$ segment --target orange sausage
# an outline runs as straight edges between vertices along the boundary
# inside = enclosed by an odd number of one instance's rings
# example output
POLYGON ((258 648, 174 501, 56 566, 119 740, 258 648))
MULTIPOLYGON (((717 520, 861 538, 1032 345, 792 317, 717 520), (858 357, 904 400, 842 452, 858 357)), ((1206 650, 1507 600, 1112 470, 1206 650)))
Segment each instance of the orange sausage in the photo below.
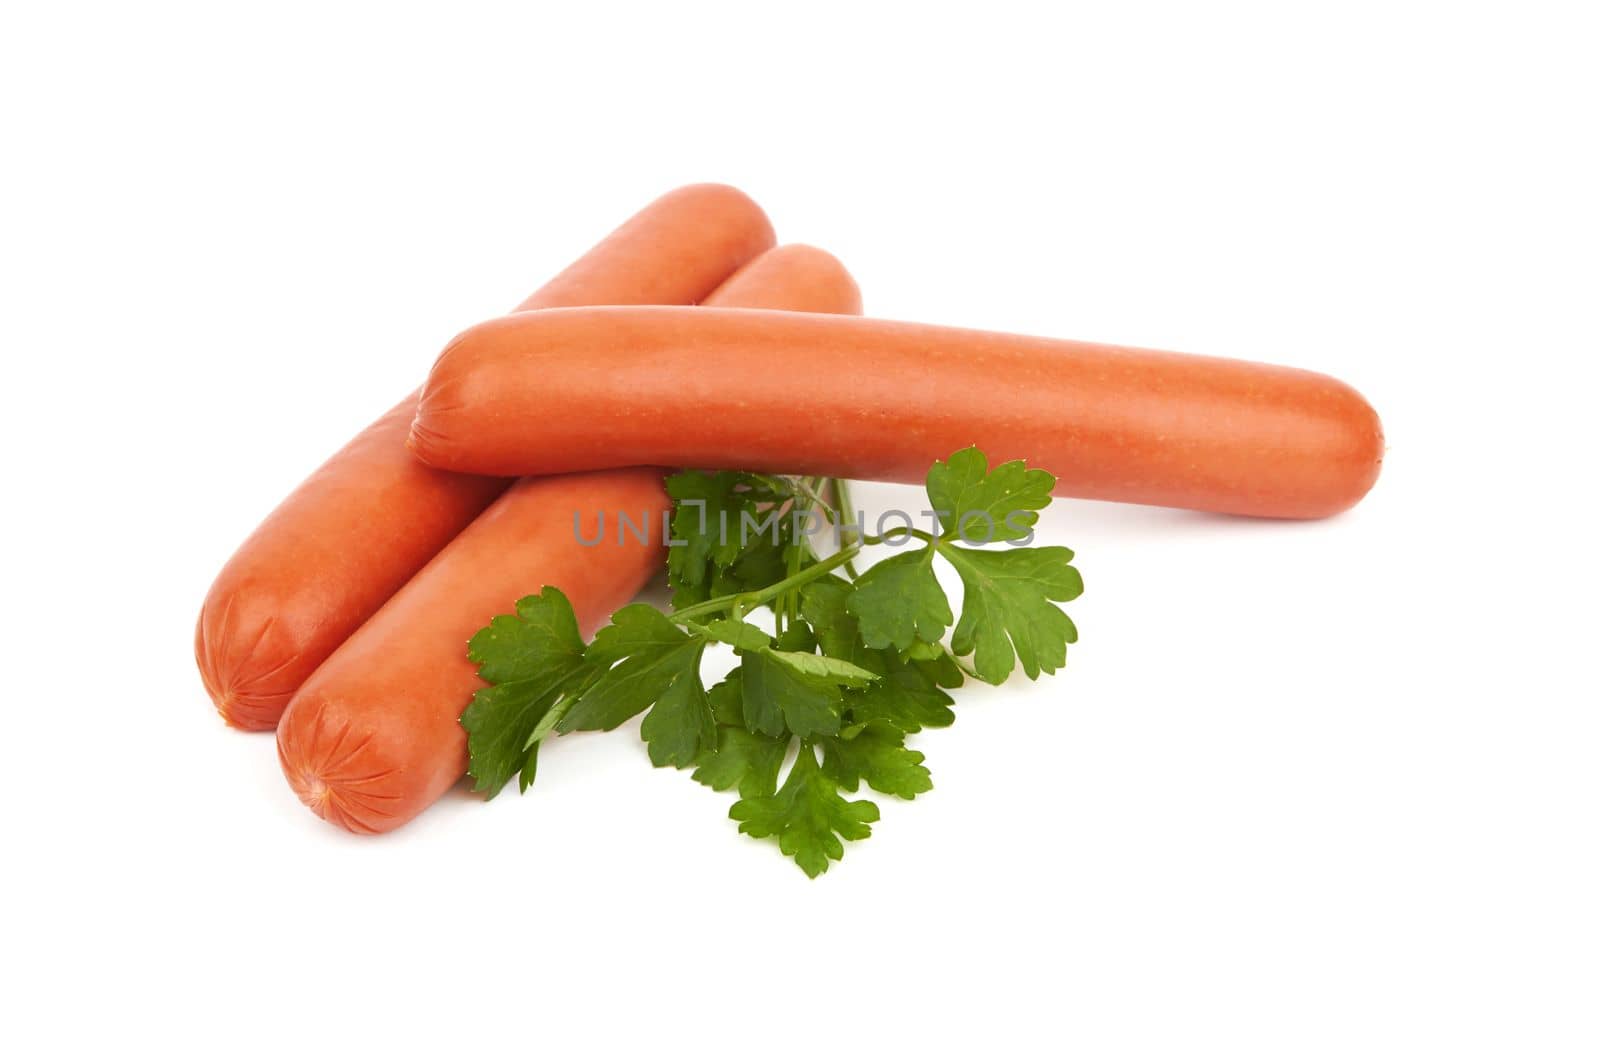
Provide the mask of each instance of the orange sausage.
MULTIPOLYGON (((284 772, 298 795, 318 815, 351 831, 375 833, 395 828, 419 814, 464 774, 467 764, 466 735, 457 720, 480 682, 466 655, 466 641, 494 615, 508 613, 515 601, 549 584, 568 595, 586 635, 636 592, 665 561, 660 528, 668 502, 659 469, 633 469, 520 480, 454 540, 313 673, 290 704, 278 728, 278 749, 284 772), (650 542, 616 542, 618 514, 651 519, 650 542), (573 536, 574 513, 580 514, 585 540, 592 540, 598 512, 604 512, 609 526, 603 542, 584 546, 573 536)), ((861 298, 851 277, 832 256, 810 247, 794 246, 772 250, 729 280, 707 301, 721 304, 819 309, 858 309, 861 298)))
POLYGON ((1058 476, 1055 494, 1267 517, 1312 518, 1334 514, 1358 502, 1376 480, 1384 448, 1379 418, 1358 392, 1333 378, 1302 370, 1218 358, 850 317, 659 307, 561 309, 491 321, 459 335, 437 361, 425 385, 412 433, 412 449, 431 466, 489 474, 534 474, 646 464, 738 469, 921 483, 933 461, 975 443, 995 462, 1021 458, 1058 476))
MULTIPOLYGON (((225 565, 205 599, 196 630, 195 653, 205 687, 226 722, 243 729, 271 730, 295 690, 327 656, 506 488, 509 481, 441 472, 422 467, 404 446, 417 405, 414 393, 340 450, 272 512, 225 565)), ((696 303, 736 269, 771 246, 775 237, 765 215, 747 196, 727 186, 694 184, 661 196, 519 306, 522 310, 600 303, 696 303)))

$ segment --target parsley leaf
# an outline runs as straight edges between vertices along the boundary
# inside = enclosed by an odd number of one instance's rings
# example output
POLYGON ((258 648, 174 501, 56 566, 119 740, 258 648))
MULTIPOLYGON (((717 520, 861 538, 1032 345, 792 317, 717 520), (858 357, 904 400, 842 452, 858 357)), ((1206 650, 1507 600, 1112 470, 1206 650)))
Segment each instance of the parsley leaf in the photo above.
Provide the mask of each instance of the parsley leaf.
POLYGON ((932 661, 948 659, 949 653, 942 644, 923 641, 918 641, 900 653, 909 660, 920 661, 932 661))
POLYGON ((808 877, 814 878, 826 870, 830 860, 839 860, 843 855, 842 840, 859 840, 871 836, 871 824, 881 816, 877 805, 866 800, 846 801, 839 794, 839 786, 821 771, 812 747, 803 743, 782 788, 775 795, 753 797, 735 802, 728 814, 739 823, 739 831, 757 838, 776 836, 782 853, 792 857, 808 877))
POLYGON ((846 606, 847 601, 854 591, 851 583, 835 575, 827 575, 808 584, 801 590, 801 614, 810 627, 822 652, 831 657, 846 659, 853 658, 858 648, 859 630, 857 622, 849 613, 846 606))
POLYGON ((806 622, 796 619, 774 641, 773 646, 777 651, 815 653, 817 646, 816 637, 806 622))
POLYGON ((783 549, 793 538, 793 517, 782 510, 792 494, 788 484, 779 478, 734 471, 704 472, 688 470, 670 475, 665 484, 674 502, 669 529, 673 541, 668 553, 668 580, 673 590, 673 607, 679 610, 709 598, 763 587, 784 577, 783 549))
POLYGON ((715 748, 718 742, 717 726, 699 675, 702 647, 694 646, 691 655, 674 659, 681 667, 681 671, 661 693, 641 723, 640 736, 647 744, 647 752, 654 766, 686 767, 693 763, 701 751, 715 748))
MULTIPOLYGON (((952 686, 948 677, 941 675, 935 662, 907 662, 888 652, 865 651, 861 653, 861 663, 879 673, 879 680, 866 690, 850 696, 847 708, 850 724, 841 729, 841 736, 852 736, 874 721, 883 721, 909 734, 925 727, 944 727, 954 723, 953 700, 942 688, 952 686)), ((962 676, 957 667, 954 675, 958 684, 962 676)))
POLYGON ((816 734, 836 734, 841 726, 842 701, 838 683, 825 676, 808 674, 779 658, 782 652, 770 650, 746 653, 742 656, 741 670, 743 720, 751 730, 775 737, 790 731, 803 738, 816 734))
POLYGON ((739 727, 723 726, 719 728, 718 744, 714 752, 702 753, 692 778, 718 791, 737 789, 742 798, 772 796, 776 790, 779 771, 789 743, 789 737, 773 738, 751 732, 739 727))
POLYGON ((783 664, 802 676, 812 680, 853 688, 865 687, 877 679, 877 674, 847 660, 820 655, 804 650, 776 648, 766 652, 773 659, 783 664))
MULTIPOLYGON (((780 581, 787 576, 789 565, 785 558, 790 543, 796 541, 790 516, 784 514, 776 541, 769 536, 751 537, 752 544, 745 549, 728 570, 719 575, 712 584, 711 596, 722 596, 761 589, 780 581)), ((802 568, 815 562, 809 551, 802 548, 798 566, 802 568)))
POLYGON ((702 749, 714 748, 717 742, 714 715, 698 671, 707 640, 677 627, 654 607, 638 603, 624 606, 596 636, 584 658, 600 675, 559 722, 558 731, 611 730, 655 704, 640 726, 651 760, 657 766, 687 766, 702 749))
POLYGON ((852 661, 880 677, 869 688, 852 694, 846 703, 850 724, 841 728, 841 737, 858 733, 869 721, 884 720, 908 733, 927 727, 945 727, 954 722, 953 699, 940 688, 958 688, 964 678, 958 665, 942 645, 917 641, 905 655, 870 649, 862 642, 856 620, 847 612, 846 603, 853 590, 848 580, 827 575, 802 589, 802 613, 815 631, 824 654, 852 661))
POLYGON ((539 743, 550 728, 544 721, 582 661, 584 648, 571 604, 559 590, 547 586, 537 595, 518 600, 515 615, 496 616, 468 642, 468 658, 479 665, 479 676, 494 686, 478 690, 459 720, 468 733, 469 772, 475 789, 493 798, 515 775, 523 792, 534 782, 539 743))
POLYGON ((719 725, 716 751, 702 753, 692 777, 718 791, 738 788, 741 797, 770 796, 776 791, 779 771, 790 740, 789 734, 775 738, 749 731, 743 727, 742 700, 742 669, 736 668, 709 690, 708 697, 719 725))
POLYGON ((712 580, 720 569, 731 565, 740 550, 738 527, 741 511, 749 507, 748 500, 735 493, 741 474, 730 472, 705 473, 687 470, 667 476, 666 487, 674 502, 669 528, 673 543, 669 549, 667 561, 668 580, 674 590, 674 607, 686 606, 709 597, 712 580))
POLYGON ((505 683, 476 691, 472 701, 460 717, 460 722, 468 733, 469 774, 473 779, 473 791, 484 792, 492 800, 513 777, 518 777, 520 791, 526 791, 533 783, 537 767, 538 740, 534 737, 534 730, 561 695, 558 678, 505 683))
POLYGON ((846 608, 857 620, 863 642, 869 647, 907 650, 919 640, 931 643, 940 640, 954 618, 947 599, 933 572, 930 547, 895 555, 873 565, 857 581, 855 590, 846 598, 846 608))
POLYGON ((736 621, 729 619, 716 619, 700 625, 690 625, 692 630, 711 639, 730 645, 739 651, 757 651, 772 646, 773 638, 761 629, 744 621, 736 621))
POLYGON ((989 470, 987 457, 974 446, 952 454, 947 461, 935 463, 926 477, 927 494, 947 536, 974 544, 1027 538, 1038 519, 1038 510, 1049 505, 1056 478, 1044 470, 1028 469, 1022 460, 1012 460, 989 470))
POLYGON ((905 732, 887 723, 875 722, 865 725, 861 731, 851 737, 828 738, 822 741, 824 756, 822 772, 846 790, 856 791, 863 779, 875 791, 909 800, 932 788, 931 776, 923 766, 924 754, 905 748, 905 732))
POLYGON ((974 550, 941 544, 938 551, 955 567, 964 584, 963 612, 950 641, 956 655, 974 654, 974 674, 988 683, 999 684, 1008 677, 1018 660, 1029 679, 1036 679, 1041 671, 1050 674, 1065 665, 1067 645, 1079 638, 1074 623, 1053 601, 1071 601, 1084 591, 1080 573, 1070 565, 1072 550, 1056 547, 997 550, 974 550))
POLYGON ((499 684, 565 673, 576 667, 585 650, 571 603, 559 589, 545 585, 538 595, 525 597, 517 602, 515 615, 499 615, 492 618, 489 625, 477 632, 468 642, 468 658, 478 665, 478 674, 486 683, 499 684))
POLYGON ((723 679, 708 690, 708 701, 711 706, 715 720, 720 725, 743 726, 742 672, 737 666, 723 679))

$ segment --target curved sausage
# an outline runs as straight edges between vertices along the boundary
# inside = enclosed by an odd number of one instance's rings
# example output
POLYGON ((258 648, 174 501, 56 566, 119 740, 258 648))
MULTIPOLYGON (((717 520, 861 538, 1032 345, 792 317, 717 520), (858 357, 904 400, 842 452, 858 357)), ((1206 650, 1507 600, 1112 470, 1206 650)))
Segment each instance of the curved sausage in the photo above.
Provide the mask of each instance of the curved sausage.
MULTIPOLYGON (((271 730, 295 690, 327 656, 507 487, 508 481, 436 471, 422 466, 404 447, 417 404, 414 393, 347 444, 283 501, 228 561, 207 594, 196 629, 195 652, 204 685, 225 721, 242 729, 271 730)), ((653 202, 518 307, 523 310, 597 303, 695 303, 737 268, 772 245, 774 236, 766 217, 753 201, 731 187, 707 184, 682 187, 653 202)))
POLYGON ((975 443, 996 462, 1019 458, 1057 475, 1056 495, 1282 518, 1314 518, 1334 514, 1356 503, 1376 481, 1384 449, 1380 419, 1358 392, 1333 378, 1303 370, 1203 356, 850 317, 662 307, 598 308, 530 313, 480 324, 457 337, 437 361, 425 386, 410 440, 420 459, 438 467, 489 474, 533 474, 640 464, 739 469, 921 483, 933 461, 975 443))
MULTIPOLYGON (((395 828, 419 814, 464 774, 467 764, 466 735, 457 720, 481 683, 466 656, 467 640, 496 614, 508 613, 518 599, 551 584, 568 595, 586 635, 638 590, 664 563, 661 533, 663 513, 669 506, 660 470, 638 468, 520 480, 472 523, 316 670, 295 696, 278 727, 279 760, 294 791, 319 816, 352 832, 375 833, 395 828), (619 544, 618 513, 632 521, 651 520, 648 542, 640 542, 631 530, 619 544), (582 545, 572 531, 578 513, 585 542, 595 540, 595 514, 602 511, 609 526, 599 544, 582 545)), ((707 302, 727 305, 859 309, 860 295, 852 278, 833 257, 813 248, 793 246, 770 251, 727 281, 707 302)))

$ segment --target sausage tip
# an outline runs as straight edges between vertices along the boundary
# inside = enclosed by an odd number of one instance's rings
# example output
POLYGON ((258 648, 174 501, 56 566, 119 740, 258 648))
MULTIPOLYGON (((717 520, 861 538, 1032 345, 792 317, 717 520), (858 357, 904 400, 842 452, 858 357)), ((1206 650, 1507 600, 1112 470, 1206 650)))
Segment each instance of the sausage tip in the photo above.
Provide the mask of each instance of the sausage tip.
POLYGON ((1338 430, 1341 435, 1337 445, 1329 450, 1328 458, 1332 462, 1342 462, 1345 481, 1341 493, 1322 516, 1332 516, 1350 509, 1361 501, 1375 485, 1380 475, 1386 451, 1385 437, 1380 416, 1372 405, 1358 390, 1344 382, 1331 378, 1327 380, 1334 389, 1342 417, 1338 430))
POLYGON ((230 727, 250 731, 272 730, 293 692, 280 686, 280 674, 287 666, 274 640, 275 619, 268 617, 255 624, 246 613, 236 613, 239 601, 236 594, 219 602, 209 596, 196 623, 194 653, 203 686, 223 721, 230 727))
POLYGON ((353 737, 349 723, 333 730, 327 721, 325 704, 318 706, 310 724, 300 725, 304 717, 296 712, 307 707, 293 702, 277 726, 277 750, 282 771, 294 792, 314 814, 333 825, 358 834, 378 834, 406 821, 391 809, 395 797, 385 791, 384 781, 392 772, 363 773, 358 758, 370 747, 372 736, 353 737))
POLYGON ((227 725, 236 729, 248 731, 271 731, 277 722, 277 715, 290 696, 273 695, 256 697, 243 694, 235 690, 225 689, 211 694, 216 710, 227 725))

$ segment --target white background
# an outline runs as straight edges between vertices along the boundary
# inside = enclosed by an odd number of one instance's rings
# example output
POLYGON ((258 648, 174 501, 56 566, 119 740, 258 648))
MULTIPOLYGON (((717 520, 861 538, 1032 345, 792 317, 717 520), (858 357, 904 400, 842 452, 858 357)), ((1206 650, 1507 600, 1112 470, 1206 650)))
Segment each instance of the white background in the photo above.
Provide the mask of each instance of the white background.
MULTIPOLYGON (((277 3, 269 5, 8 5, 0 25, 0 318, 4 363, 6 702, 5 1039, 45 1043, 91 1032, 230 1042, 905 1042, 1593 1044, 1600 1038, 1594 488, 1597 258, 1596 35, 1576 4, 1081 5, 444 5, 436 12, 277 3), (1089 591, 1072 609, 1084 636, 1055 680, 961 693, 956 727, 921 737, 938 788, 913 804, 887 800, 874 836, 816 883, 723 817, 729 799, 649 764, 632 729, 552 744, 536 792, 486 805, 457 794, 390 838, 350 838, 307 815, 280 778, 271 737, 226 730, 209 706, 190 659, 192 621, 211 576, 258 519, 323 457, 412 387, 452 332, 512 305, 652 196, 708 178, 738 184, 765 205, 783 238, 826 246, 855 271, 874 315, 1257 358, 1329 371, 1363 389, 1384 416, 1391 450, 1367 502, 1335 521, 1292 525, 1059 501, 1045 535, 1076 548, 1089 591)), ((872 487, 867 506, 922 505, 915 490, 872 487)))

